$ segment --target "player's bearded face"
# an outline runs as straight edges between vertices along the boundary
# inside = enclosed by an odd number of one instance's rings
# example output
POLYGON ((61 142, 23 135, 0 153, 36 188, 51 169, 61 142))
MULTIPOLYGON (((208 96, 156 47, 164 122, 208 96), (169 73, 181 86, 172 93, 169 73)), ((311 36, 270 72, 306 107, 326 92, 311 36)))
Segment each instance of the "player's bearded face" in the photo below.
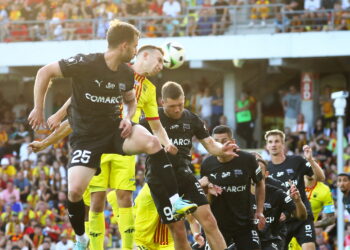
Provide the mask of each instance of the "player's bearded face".
POLYGON ((123 60, 125 62, 130 62, 130 61, 136 54, 138 42, 138 37, 135 36, 134 41, 131 42, 126 44, 124 51, 123 60))
POLYGON ((180 119, 183 113, 184 107, 184 98, 183 96, 176 99, 166 98, 166 100, 163 100, 163 105, 165 112, 167 116, 173 119, 180 119))
POLYGON ((267 138, 267 146, 266 144, 267 149, 271 155, 278 155, 282 153, 284 148, 284 143, 282 141, 281 137, 277 135, 272 135, 267 138))

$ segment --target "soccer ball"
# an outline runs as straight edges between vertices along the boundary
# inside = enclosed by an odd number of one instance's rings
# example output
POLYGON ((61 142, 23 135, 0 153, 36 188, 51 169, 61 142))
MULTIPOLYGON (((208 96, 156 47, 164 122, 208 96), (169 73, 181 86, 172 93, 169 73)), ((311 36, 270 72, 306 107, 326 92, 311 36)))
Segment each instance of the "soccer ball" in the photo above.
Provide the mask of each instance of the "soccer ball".
POLYGON ((178 68, 184 63, 185 59, 185 51, 182 45, 176 42, 168 42, 162 46, 162 48, 164 52, 164 59, 163 66, 169 69, 174 69, 178 68))

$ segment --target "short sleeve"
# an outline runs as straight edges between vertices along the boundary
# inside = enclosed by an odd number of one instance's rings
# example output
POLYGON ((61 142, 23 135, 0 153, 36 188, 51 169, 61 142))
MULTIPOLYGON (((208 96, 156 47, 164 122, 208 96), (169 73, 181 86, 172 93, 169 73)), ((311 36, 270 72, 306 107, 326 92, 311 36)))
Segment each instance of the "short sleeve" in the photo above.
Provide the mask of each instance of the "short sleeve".
POLYGON ((253 172, 252 170, 252 176, 251 176, 254 182, 254 183, 258 183, 259 182, 263 179, 262 172, 261 168, 253 155, 251 155, 250 160, 253 172))
POLYGON ((204 123, 197 115, 194 115, 193 121, 194 125, 194 134, 197 138, 197 139, 201 140, 206 138, 210 136, 209 132, 204 123))
POLYGON ((147 101, 144 105, 143 109, 145 116, 147 120, 154 120, 159 119, 158 106, 156 98, 156 89, 154 86, 150 86, 152 87, 149 87, 147 95, 148 96, 147 101))
POLYGON ((64 77, 72 77, 76 76, 82 72, 86 66, 87 64, 86 60, 86 56, 82 54, 78 54, 75 56, 71 57, 67 59, 63 59, 59 61, 59 65, 62 73, 64 77))
POLYGON ((301 157, 300 156, 301 162, 302 167, 303 165, 303 171, 304 175, 312 176, 314 173, 311 166, 311 163, 310 163, 305 159, 301 157))
POLYGON ((279 190, 277 191, 279 198, 280 196, 281 204, 281 211, 285 213, 291 214, 296 208, 295 204, 291 197, 281 190, 279 190))

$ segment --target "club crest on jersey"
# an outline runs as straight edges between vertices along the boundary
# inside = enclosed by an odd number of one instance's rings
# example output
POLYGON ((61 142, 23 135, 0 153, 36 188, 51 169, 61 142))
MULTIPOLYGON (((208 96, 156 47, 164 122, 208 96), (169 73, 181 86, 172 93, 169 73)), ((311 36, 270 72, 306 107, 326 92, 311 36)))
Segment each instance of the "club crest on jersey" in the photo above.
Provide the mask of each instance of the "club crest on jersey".
POLYGON ((293 174, 294 172, 294 170, 292 169, 286 169, 286 172, 289 174, 293 174))
POLYGON ((106 84, 106 88, 109 89, 114 89, 116 85, 113 83, 109 82, 106 84))
POLYGON ((234 170, 234 174, 235 176, 239 175, 243 175, 243 171, 240 169, 236 169, 234 170))
POLYGON ((184 122, 183 127, 184 128, 182 129, 187 130, 185 129, 190 130, 191 126, 190 128, 190 124, 185 124, 184 122))
POLYGON ((125 91, 126 89, 126 84, 124 83, 119 83, 119 90, 121 91, 125 91))

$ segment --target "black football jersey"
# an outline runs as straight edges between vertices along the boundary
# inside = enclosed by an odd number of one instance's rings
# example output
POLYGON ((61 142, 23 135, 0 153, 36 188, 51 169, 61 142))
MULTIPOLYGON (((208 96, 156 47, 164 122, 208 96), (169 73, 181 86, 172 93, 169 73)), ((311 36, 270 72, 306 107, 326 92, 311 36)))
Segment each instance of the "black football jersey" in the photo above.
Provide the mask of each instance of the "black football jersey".
MULTIPOLYGON (((182 159, 191 162, 191 157, 192 139, 194 135, 200 140, 204 139, 210 136, 208 131, 205 126, 203 122, 197 115, 186 109, 184 109, 183 113, 180 119, 173 119, 167 116, 164 112, 164 108, 159 108, 159 117, 162 124, 167 133, 169 138, 174 145, 178 148, 178 153, 176 156, 168 155, 174 167, 179 167, 178 161, 182 159)), ((152 132, 150 127, 146 119, 142 119, 140 123, 141 125, 145 126, 148 130, 152 132)))
POLYGON ((134 74, 132 69, 126 64, 120 64, 117 71, 113 71, 109 69, 105 61, 103 52, 89 55, 79 54, 73 57, 59 61, 59 66, 64 77, 70 77, 72 80, 72 99, 69 112, 70 116, 70 122, 74 132, 79 132, 86 133, 100 131, 109 132, 110 120, 116 120, 120 113, 120 106, 122 103, 122 92, 132 90, 134 83, 134 74))
POLYGON ((311 164, 302 157, 297 155, 287 156, 286 157, 285 161, 280 164, 274 164, 270 161, 267 168, 272 178, 274 178, 281 181, 285 187, 290 188, 289 180, 291 180, 292 184, 296 185, 300 193, 301 198, 305 205, 309 216, 312 216, 311 207, 306 195, 305 190, 304 175, 312 176, 313 172, 311 164))
POLYGON ((221 187, 223 190, 222 194, 212 198, 211 207, 212 211, 218 222, 219 228, 224 231, 229 232, 250 228, 253 223, 253 203, 251 199, 251 194, 250 189, 252 180, 256 183, 262 180, 262 173, 254 156, 248 152, 242 151, 238 152, 239 157, 235 157, 231 161, 223 163, 219 162, 216 156, 211 156, 204 160, 201 167, 201 176, 207 176, 210 182, 221 187))
POLYGON ((294 211, 296 207, 291 197, 285 193, 282 189, 276 187, 268 184, 266 184, 265 191, 264 214, 266 221, 265 228, 261 231, 259 231, 259 234, 261 241, 267 241, 277 239, 281 239, 280 235, 281 223, 279 220, 282 212, 286 214, 290 214, 294 211))
POLYGON ((350 213, 350 192, 348 195, 344 194, 343 199, 344 208, 350 213))

